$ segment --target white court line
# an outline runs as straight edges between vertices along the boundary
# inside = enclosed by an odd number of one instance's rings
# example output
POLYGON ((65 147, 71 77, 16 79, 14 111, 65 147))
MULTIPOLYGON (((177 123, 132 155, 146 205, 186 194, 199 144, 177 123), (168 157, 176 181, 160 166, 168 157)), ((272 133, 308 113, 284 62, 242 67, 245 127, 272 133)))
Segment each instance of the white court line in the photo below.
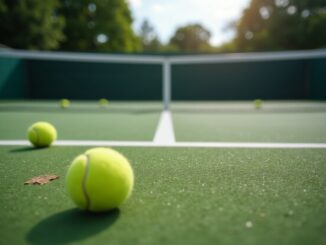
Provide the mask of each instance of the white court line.
POLYGON ((159 123, 157 127, 155 135, 153 140, 155 144, 164 145, 174 144, 175 143, 175 139, 173 126, 172 117, 170 111, 166 111, 168 110, 161 112, 161 115, 159 123))
MULTIPOLYGON (((150 141, 90 141, 68 140, 59 140, 54 143, 54 145, 59 146, 109 146, 132 147, 169 147, 202 148, 260 148, 273 149, 271 148, 280 149, 326 149, 326 143, 277 143, 239 142, 185 142, 163 143, 157 143, 150 141)), ((32 145, 27 140, 0 140, 0 146, 25 146, 32 145)))

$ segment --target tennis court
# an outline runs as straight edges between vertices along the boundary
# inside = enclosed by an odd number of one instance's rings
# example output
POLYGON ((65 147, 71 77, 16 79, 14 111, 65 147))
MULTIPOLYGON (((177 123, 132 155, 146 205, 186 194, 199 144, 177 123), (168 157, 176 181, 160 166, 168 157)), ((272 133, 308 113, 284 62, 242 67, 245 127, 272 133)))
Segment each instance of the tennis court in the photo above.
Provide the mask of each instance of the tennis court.
POLYGON ((21 52, 9 51, 0 55, 3 72, 7 69, 7 80, 15 81, 15 88, 7 87, 6 92, 23 97, 15 100, 2 100, 0 104, 0 217, 0 244, 63 244, 67 243, 90 244, 262 244, 325 244, 326 214, 326 102, 322 99, 325 82, 325 51, 286 52, 256 55, 235 55, 183 57, 150 57, 21 52), (65 192, 64 179, 67 169, 74 157, 95 146, 111 147, 123 153, 130 161, 135 173, 135 187, 130 199, 117 209, 106 214, 92 214, 77 210, 65 192), (32 147, 26 138, 26 129, 35 121, 47 121, 52 123, 58 131, 58 139, 52 147, 39 149, 32 147), (26 179, 43 174, 57 174, 60 178, 46 185, 25 186, 26 179), (59 99, 64 97, 71 99, 70 107, 66 109, 59 108, 59 99), (97 98, 106 97, 111 101, 107 107, 98 107, 97 98), (264 100, 260 109, 255 108, 253 100, 259 98, 264 100), (89 77, 85 71, 85 67, 89 67, 89 77), (83 95, 88 100, 79 100, 83 95), (29 87, 19 86, 28 83, 29 87), (264 86, 259 79, 264 79, 264 86))

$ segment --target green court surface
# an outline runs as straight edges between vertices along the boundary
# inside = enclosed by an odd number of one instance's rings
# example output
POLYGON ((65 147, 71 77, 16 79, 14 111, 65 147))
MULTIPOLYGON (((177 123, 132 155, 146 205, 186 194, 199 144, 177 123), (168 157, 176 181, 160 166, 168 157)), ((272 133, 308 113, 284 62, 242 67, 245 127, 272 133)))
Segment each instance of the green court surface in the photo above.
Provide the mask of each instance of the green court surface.
MULTIPOLYGON (((90 147, 74 146, 56 146, 36 150, 30 146, 2 146, 0 152, 0 244, 190 244, 322 244, 326 244, 326 149, 253 149, 146 147, 117 147, 130 161, 135 173, 135 187, 131 198, 118 209, 108 213, 93 214, 77 210, 65 192, 64 179, 70 161, 90 147), (57 174, 60 178, 42 186, 23 185, 27 179, 44 174, 57 174)), ((198 103, 174 102, 171 107, 176 141, 209 142, 257 142, 326 143, 326 102, 265 102, 260 110, 254 110, 252 102, 204 102, 198 103)), ((95 101, 83 102, 73 102, 67 110, 60 109, 56 101, 22 102, 1 101, 0 106, 0 140, 26 140, 26 131, 29 125, 36 121, 49 121, 56 126, 61 140, 152 141, 159 122, 162 106, 160 102, 113 102, 106 108, 99 108, 95 101)))
POLYGON ((58 102, 49 102, 45 101, 37 102, 0 102, 0 135, 1 139, 26 139, 26 129, 33 123, 37 121, 47 121, 52 123, 58 130, 58 139, 75 140, 140 140, 152 140, 156 129, 162 107, 160 103, 111 103, 107 108, 100 108, 96 101, 88 102, 77 102, 73 101, 71 105, 68 109, 61 109, 58 102))
POLYGON ((249 149, 159 148, 116 148, 128 157, 134 169, 136 179, 134 191, 130 199, 118 209, 106 214, 91 214, 77 210, 67 196, 64 187, 64 178, 68 165, 75 156, 85 151, 85 147, 57 147, 35 150, 29 147, 19 146, 1 146, 0 151, 0 244, 61 244, 65 243, 86 244, 272 244, 325 244, 326 215, 326 151, 314 149, 291 150, 287 149, 249 149), (42 186, 30 186, 22 184, 29 178, 44 174, 57 174, 61 178, 42 186))
POLYGON ((280 142, 303 143, 326 143, 326 102, 264 102, 261 109, 255 109, 252 102, 230 102, 202 103, 173 103, 173 118, 176 137, 177 141, 205 141, 228 142, 280 142))

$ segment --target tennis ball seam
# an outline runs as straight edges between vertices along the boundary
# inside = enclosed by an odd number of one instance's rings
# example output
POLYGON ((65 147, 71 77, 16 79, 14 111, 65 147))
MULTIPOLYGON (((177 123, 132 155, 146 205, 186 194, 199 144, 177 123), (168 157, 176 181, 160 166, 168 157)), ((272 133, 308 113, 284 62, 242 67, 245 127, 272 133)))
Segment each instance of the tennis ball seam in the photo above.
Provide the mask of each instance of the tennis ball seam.
POLYGON ((83 174, 82 184, 82 188, 86 203, 86 209, 89 210, 91 206, 91 201, 89 195, 87 191, 86 183, 88 178, 90 166, 90 156, 86 154, 85 155, 86 159, 84 175, 83 174))

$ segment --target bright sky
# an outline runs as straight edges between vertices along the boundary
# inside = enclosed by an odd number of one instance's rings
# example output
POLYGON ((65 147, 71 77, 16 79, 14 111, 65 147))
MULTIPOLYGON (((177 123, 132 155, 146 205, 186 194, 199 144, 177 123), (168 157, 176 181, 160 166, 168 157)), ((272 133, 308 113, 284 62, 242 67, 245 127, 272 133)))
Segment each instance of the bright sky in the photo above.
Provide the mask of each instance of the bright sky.
POLYGON ((180 26, 191 23, 200 23, 211 32, 212 36, 211 44, 218 45, 231 39, 235 34, 230 30, 226 31, 226 27, 230 22, 239 19, 244 8, 248 6, 250 0, 127 0, 130 4, 134 19, 134 28, 137 32, 144 19, 148 19, 155 29, 159 36, 160 40, 166 43, 174 33, 175 29, 180 26))

